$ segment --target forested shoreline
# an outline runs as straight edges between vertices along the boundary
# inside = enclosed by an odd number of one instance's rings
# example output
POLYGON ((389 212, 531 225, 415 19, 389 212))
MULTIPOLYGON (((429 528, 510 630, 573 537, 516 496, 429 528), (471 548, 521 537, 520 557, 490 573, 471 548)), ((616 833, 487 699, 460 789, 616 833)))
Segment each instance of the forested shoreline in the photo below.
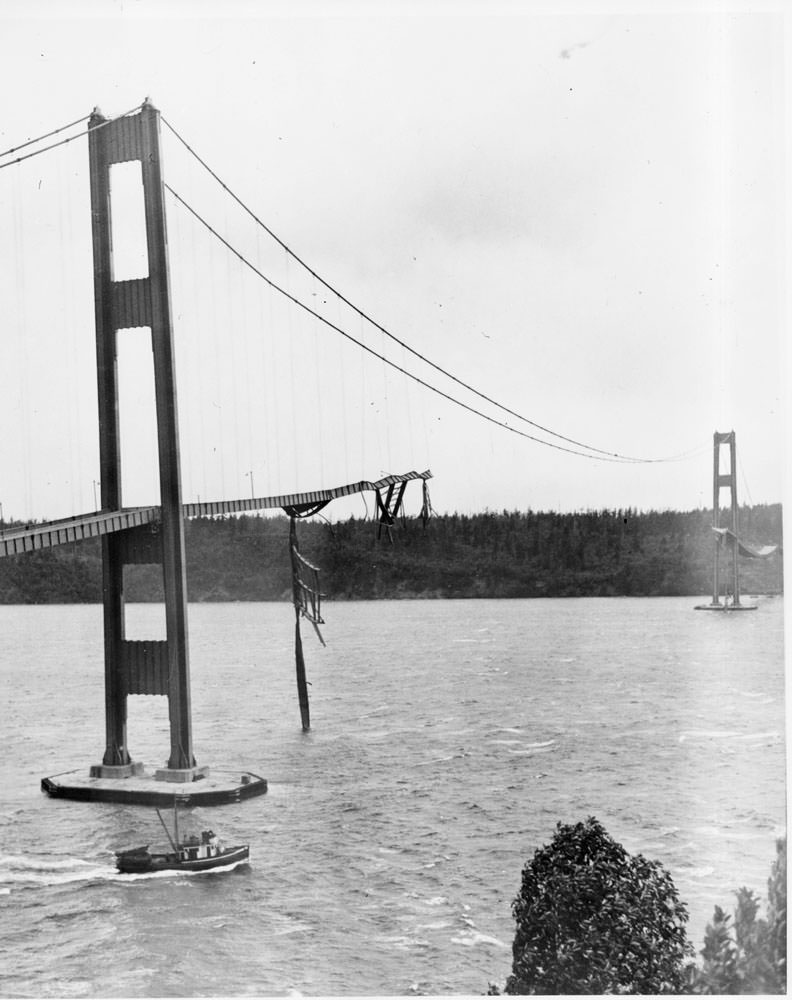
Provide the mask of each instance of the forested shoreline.
MULTIPOLYGON (((327 599, 488 598, 703 595, 711 592, 714 543, 709 510, 641 512, 628 509, 561 514, 550 512, 491 512, 433 516, 424 527, 420 519, 399 520, 389 531, 374 521, 354 518, 333 524, 317 519, 297 523, 301 553, 321 569, 321 587, 327 599)), ((291 584, 287 517, 244 516, 186 521, 188 597, 192 601, 263 601, 291 599, 291 584)), ((0 603, 88 603, 101 601, 101 547, 96 539, 0 560, 0 603)), ((740 508, 740 535, 755 544, 782 544, 782 512, 780 504, 740 508)), ((744 594, 780 594, 783 588, 782 559, 776 555, 766 560, 741 559, 741 589, 744 594)), ((126 600, 141 602, 162 600, 161 573, 157 566, 132 566, 125 570, 126 600)))

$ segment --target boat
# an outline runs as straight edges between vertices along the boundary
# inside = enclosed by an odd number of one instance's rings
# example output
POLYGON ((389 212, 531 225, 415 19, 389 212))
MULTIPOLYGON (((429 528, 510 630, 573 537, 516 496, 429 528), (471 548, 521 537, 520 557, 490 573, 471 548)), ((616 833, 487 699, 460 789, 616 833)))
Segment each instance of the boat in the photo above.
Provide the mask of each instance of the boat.
POLYGON ((183 838, 179 837, 177 808, 174 803, 174 833, 172 837, 158 809, 156 811, 170 842, 170 851, 151 851, 147 845, 116 852, 116 868, 124 874, 144 874, 168 871, 181 872, 203 872, 236 865, 249 860, 249 845, 225 846, 222 840, 211 830, 202 831, 201 836, 191 835, 183 838))

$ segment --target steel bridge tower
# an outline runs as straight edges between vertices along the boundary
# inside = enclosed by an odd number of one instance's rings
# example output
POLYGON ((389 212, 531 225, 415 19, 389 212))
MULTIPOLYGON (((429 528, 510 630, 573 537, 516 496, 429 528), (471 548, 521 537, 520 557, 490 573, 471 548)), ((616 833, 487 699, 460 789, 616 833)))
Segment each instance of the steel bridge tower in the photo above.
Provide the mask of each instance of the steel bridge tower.
POLYGON ((101 505, 103 510, 122 509, 117 334, 120 329, 136 329, 142 337, 149 333, 153 353, 161 515, 158 531, 144 525, 102 537, 106 727, 106 747, 102 763, 91 770, 95 777, 121 777, 141 769, 131 759, 127 743, 127 698, 128 694, 166 695, 169 704, 170 752, 167 768, 157 774, 163 780, 188 781, 196 777, 192 744, 184 535, 166 226, 161 165, 159 112, 146 100, 139 113, 107 122, 96 109, 89 122, 89 142, 99 415, 101 505), (131 280, 114 281, 111 218, 110 170, 113 165, 133 161, 140 163, 147 252, 147 276, 131 280), (159 563, 162 567, 166 617, 166 640, 127 641, 124 630, 124 566, 131 563, 159 563))
POLYGON ((714 449, 713 472, 713 527, 714 535, 713 595, 711 605, 697 605, 698 610, 755 610, 755 605, 742 605, 739 584, 738 548, 738 510, 736 476, 736 436, 734 430, 723 433, 715 431, 713 441, 714 449), (722 553, 728 538, 732 556, 731 569, 723 604, 721 598, 722 553), (729 490, 729 507, 723 510, 725 523, 721 523, 720 491, 725 488, 729 490), (721 449, 724 445, 729 447, 728 472, 721 472, 721 449))

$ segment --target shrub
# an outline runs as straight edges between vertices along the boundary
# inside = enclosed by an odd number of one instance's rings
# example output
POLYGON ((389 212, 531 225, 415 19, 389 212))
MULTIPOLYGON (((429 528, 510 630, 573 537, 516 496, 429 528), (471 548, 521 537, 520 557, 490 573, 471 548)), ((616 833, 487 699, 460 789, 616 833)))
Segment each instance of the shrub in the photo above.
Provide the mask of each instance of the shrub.
POLYGON ((685 934, 686 908, 679 900, 672 879, 659 862, 648 861, 641 855, 632 856, 610 836, 594 817, 573 826, 558 824, 552 843, 537 850, 523 869, 521 891, 512 904, 516 925, 512 971, 504 989, 507 994, 676 993, 685 991, 685 958, 693 953, 685 934))

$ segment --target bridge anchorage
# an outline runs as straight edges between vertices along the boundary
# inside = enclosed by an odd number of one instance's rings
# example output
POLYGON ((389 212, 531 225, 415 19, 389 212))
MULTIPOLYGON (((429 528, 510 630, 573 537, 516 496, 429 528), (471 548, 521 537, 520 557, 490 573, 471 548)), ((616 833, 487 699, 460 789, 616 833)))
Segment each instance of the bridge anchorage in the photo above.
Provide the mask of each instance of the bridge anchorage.
POLYGON ((706 610, 723 612, 756 610, 757 605, 743 603, 741 599, 739 572, 739 556, 750 558, 767 558, 779 551, 779 546, 750 546, 740 539, 738 521, 738 509, 736 485, 736 436, 734 430, 724 433, 714 432, 713 490, 713 522, 712 529, 714 536, 713 593, 711 604, 694 606, 696 610, 706 610), (729 488, 729 504, 727 524, 722 523, 720 504, 720 493, 723 488, 729 488), (722 589, 721 582, 721 570, 725 550, 731 550, 731 572, 722 589), (728 472, 721 472, 720 459, 723 445, 728 445, 729 451, 728 472))
POLYGON ((371 490, 382 506, 380 492, 403 494, 407 481, 431 479, 431 472, 412 472, 309 493, 185 504, 182 500, 176 390, 159 113, 147 100, 136 113, 108 120, 95 109, 88 127, 93 249, 99 428, 101 510, 62 520, 0 531, 0 557, 99 536, 102 549, 106 744, 102 761, 84 769, 42 778, 42 789, 52 797, 136 804, 172 803, 217 805, 266 793, 267 779, 246 770, 216 772, 197 763, 193 752, 187 610, 184 518, 281 508, 293 522, 290 543, 295 579, 297 682, 303 728, 309 728, 307 689, 298 620, 304 616, 316 627, 320 622, 318 585, 304 582, 315 570, 297 551, 294 518, 315 513, 333 499, 371 490), (150 334, 153 353, 160 506, 129 508, 122 507, 117 332, 130 329, 150 334), (113 280, 110 168, 115 163, 140 163, 148 266, 147 276, 130 280, 113 280), (124 566, 137 563, 160 564, 164 586, 166 640, 129 641, 125 636, 124 566), (130 756, 127 737, 127 698, 131 695, 167 696, 171 751, 166 766, 152 770, 130 756))

